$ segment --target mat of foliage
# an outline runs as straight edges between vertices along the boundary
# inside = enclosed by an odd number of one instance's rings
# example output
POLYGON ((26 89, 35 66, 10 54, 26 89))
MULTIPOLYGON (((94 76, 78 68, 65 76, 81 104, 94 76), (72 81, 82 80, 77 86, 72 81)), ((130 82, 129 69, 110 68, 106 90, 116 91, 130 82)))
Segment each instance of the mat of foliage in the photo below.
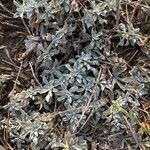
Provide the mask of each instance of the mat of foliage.
POLYGON ((0 4, 0 41, 1 58, 0 73, 0 137, 1 149, 14 150, 117 150, 146 150, 150 149, 150 47, 150 2, 147 0, 47 0, 15 0, 7 2, 3 0, 0 4))

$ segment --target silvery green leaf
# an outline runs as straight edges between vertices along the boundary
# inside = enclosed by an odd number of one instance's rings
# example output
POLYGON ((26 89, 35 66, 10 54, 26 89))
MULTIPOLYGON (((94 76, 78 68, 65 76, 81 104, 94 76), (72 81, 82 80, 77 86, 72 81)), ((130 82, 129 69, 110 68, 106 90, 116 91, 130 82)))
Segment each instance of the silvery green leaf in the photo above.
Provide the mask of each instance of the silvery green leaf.
POLYGON ((65 145, 63 143, 62 139, 54 132, 50 132, 49 136, 48 137, 47 144, 44 148, 47 150, 52 149, 61 149, 65 147, 65 145))
POLYGON ((19 17, 23 18, 23 16, 25 12, 27 7, 26 7, 25 3, 21 4, 19 3, 15 0, 13 2, 15 6, 16 4, 17 9, 15 10, 17 11, 14 15, 15 19, 17 17, 19 17))
POLYGON ((143 84, 141 84, 140 87, 139 96, 141 97, 147 94, 148 94, 148 89, 144 87, 146 86, 143 84))
POLYGON ((122 31, 126 32, 126 28, 124 24, 122 23, 119 24, 119 29, 122 31))
POLYGON ((93 67, 90 68, 94 75, 96 76, 98 72, 98 70, 93 67))
POLYGON ((63 5, 65 12, 69 12, 70 11, 70 7, 65 1, 63 5))
POLYGON ((122 22, 120 25, 119 23, 118 35, 120 39, 120 41, 119 45, 124 46, 124 45, 127 46, 130 44, 132 45, 130 46, 134 46, 135 44, 138 40, 140 38, 140 34, 138 32, 140 31, 137 29, 135 29, 131 23, 125 26, 122 22))
MULTIPOLYGON (((30 51, 38 47, 39 48, 41 48, 41 46, 40 41, 39 43, 40 37, 38 36, 33 36, 31 35, 26 38, 29 38, 25 40, 25 44, 27 52, 28 51, 30 51), (40 43, 40 46, 37 45, 39 45, 40 43)), ((39 49, 41 50, 43 49, 39 49)))
POLYGON ((40 150, 40 147, 37 146, 37 143, 36 145, 33 141, 31 144, 31 149, 34 150, 40 150))
POLYGON ((80 83, 81 85, 82 81, 82 77, 81 79, 80 77, 76 79, 78 83, 80 83))
MULTIPOLYGON (((66 122, 68 121, 72 124, 76 124, 79 120, 81 116, 81 113, 76 112, 74 111, 75 112, 64 113, 60 115, 63 117, 63 121, 66 122)), ((86 117, 87 116, 83 116, 83 121, 86 117)))
POLYGON ((84 11, 84 18, 82 19, 85 23, 87 26, 87 28, 89 28, 93 25, 95 20, 96 20, 96 17, 91 13, 89 12, 91 11, 86 12, 88 11, 84 11))
POLYGON ((34 134, 37 138, 38 135, 38 132, 36 131, 35 130, 34 134))
POLYGON ((64 96, 60 96, 62 97, 58 97, 57 100, 60 102, 66 99, 66 97, 64 96))
POLYGON ((108 5, 105 3, 99 3, 94 7, 93 12, 98 14, 99 15, 104 15, 103 12, 105 9, 105 7, 108 5))
POLYGON ((125 46, 128 46, 129 44, 129 39, 126 39, 125 46))
POLYGON ((66 64, 65 67, 70 71, 72 71, 72 68, 70 64, 66 64))
POLYGON ((69 145, 71 150, 78 150, 82 149, 83 150, 87 150, 88 149, 87 145, 87 141, 85 140, 81 137, 75 137, 73 136, 69 138, 69 145))
POLYGON ((45 98, 45 100, 49 103, 51 103, 51 99, 53 95, 52 92, 53 91, 49 91, 45 98))
POLYGON ((39 137, 36 136, 32 137, 32 140, 36 146, 38 143, 38 138, 39 137))
POLYGON ((134 37, 130 39, 130 42, 131 46, 134 46, 136 42, 136 39, 134 37))

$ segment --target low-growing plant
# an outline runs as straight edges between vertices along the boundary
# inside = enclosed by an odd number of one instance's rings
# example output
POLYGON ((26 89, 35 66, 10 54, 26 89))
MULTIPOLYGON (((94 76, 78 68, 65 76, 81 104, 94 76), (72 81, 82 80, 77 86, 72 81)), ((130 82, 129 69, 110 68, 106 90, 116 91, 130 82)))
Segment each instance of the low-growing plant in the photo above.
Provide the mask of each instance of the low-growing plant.
POLYGON ((30 33, 25 40, 26 51, 36 55, 37 58, 35 62, 36 72, 37 77, 41 86, 30 87, 29 89, 21 93, 14 95, 10 95, 8 104, 2 108, 10 111, 9 126, 5 117, 1 122, 8 127, 8 134, 13 145, 16 145, 16 149, 29 149, 28 144, 32 150, 49 149, 84 150, 87 150, 93 139, 106 140, 106 143, 109 144, 109 138, 101 139, 94 136, 93 132, 91 136, 87 134, 89 126, 97 131, 99 124, 105 121, 105 125, 113 134, 126 131, 127 127, 123 119, 124 114, 130 119, 132 126, 140 125, 136 119, 139 115, 140 98, 148 96, 149 90, 148 86, 149 80, 137 65, 130 67, 124 60, 122 64, 118 61, 124 59, 119 57, 113 47, 113 43, 111 30, 115 30, 115 37, 121 40, 116 44, 123 47, 128 46, 135 46, 141 38, 139 29, 135 28, 132 24, 121 22, 118 27, 114 29, 114 23, 111 22, 111 17, 116 23, 117 15, 116 0, 95 0, 91 1, 77 0, 23 0, 22 2, 14 0, 14 4, 16 7, 16 12, 13 16, 28 20, 28 26, 30 33), (43 122, 40 116, 48 112, 51 116, 46 117, 43 122), (95 126, 89 125, 95 122, 95 126))

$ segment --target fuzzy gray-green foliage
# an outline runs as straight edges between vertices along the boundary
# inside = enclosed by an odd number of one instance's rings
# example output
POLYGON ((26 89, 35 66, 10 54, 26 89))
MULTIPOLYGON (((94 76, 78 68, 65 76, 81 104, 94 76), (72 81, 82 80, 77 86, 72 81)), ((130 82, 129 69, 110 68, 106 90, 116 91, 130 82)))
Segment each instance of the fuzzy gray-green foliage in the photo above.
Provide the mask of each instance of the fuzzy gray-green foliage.
MULTIPOLYGON (((14 117, 10 120, 9 135, 13 142, 17 144, 17 149, 26 149, 23 143, 31 143, 31 148, 36 150, 45 149, 66 149, 67 143, 65 143, 63 139, 53 128, 49 129, 49 125, 50 121, 46 122, 37 121, 38 116, 44 112, 48 112, 52 113, 54 111, 53 106, 56 104, 60 105, 60 112, 59 116, 62 120, 62 124, 66 124, 66 132, 70 137, 70 133, 74 133, 79 128, 83 128, 92 118, 96 124, 102 119, 105 119, 113 132, 121 131, 125 126, 122 120, 122 114, 117 110, 110 112, 107 103, 111 101, 109 105, 115 100, 119 101, 121 106, 128 109, 132 105, 134 109, 131 111, 137 115, 139 114, 135 110, 139 105, 138 98, 147 95, 148 91, 145 84, 148 82, 138 67, 131 68, 128 76, 124 73, 127 69, 126 64, 118 64, 114 61, 116 57, 114 52, 110 49, 111 43, 107 30, 105 28, 108 24, 108 17, 111 16, 116 18, 115 7, 115 0, 94 0, 82 6, 76 1, 80 8, 76 17, 74 12, 76 12, 71 0, 24 0, 22 4, 16 0, 14 0, 14 4, 16 7, 15 17, 27 18, 29 21, 29 26, 32 27, 35 23, 37 26, 27 38, 25 41, 26 51, 32 51, 37 54, 37 58, 36 63, 40 71, 38 75, 42 86, 42 89, 38 87, 34 88, 32 87, 26 91, 23 99, 12 99, 4 108, 9 110, 14 117), (137 89, 136 94, 134 90, 135 86, 137 89), (105 111, 107 115, 103 115, 105 111)), ((121 23, 118 28, 116 36, 120 39, 119 45, 124 46, 130 45, 134 46, 139 39, 138 30, 131 25, 125 25, 121 23)), ((69 139, 68 143, 70 150, 87 150, 87 139, 73 135, 69 139)), ((6 124, 4 119, 2 123, 6 124)))

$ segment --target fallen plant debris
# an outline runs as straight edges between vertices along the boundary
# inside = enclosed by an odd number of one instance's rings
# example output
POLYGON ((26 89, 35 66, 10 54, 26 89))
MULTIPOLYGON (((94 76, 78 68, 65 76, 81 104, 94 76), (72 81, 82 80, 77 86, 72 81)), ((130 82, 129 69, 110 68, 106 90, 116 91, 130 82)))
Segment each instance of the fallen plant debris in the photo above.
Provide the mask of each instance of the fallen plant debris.
POLYGON ((150 149, 150 104, 149 100, 150 94, 150 31, 150 2, 147 0, 85 0, 13 0, 9 1, 1 0, 0 3, 0 109, 0 149, 13 150, 100 150, 146 150, 150 149))

